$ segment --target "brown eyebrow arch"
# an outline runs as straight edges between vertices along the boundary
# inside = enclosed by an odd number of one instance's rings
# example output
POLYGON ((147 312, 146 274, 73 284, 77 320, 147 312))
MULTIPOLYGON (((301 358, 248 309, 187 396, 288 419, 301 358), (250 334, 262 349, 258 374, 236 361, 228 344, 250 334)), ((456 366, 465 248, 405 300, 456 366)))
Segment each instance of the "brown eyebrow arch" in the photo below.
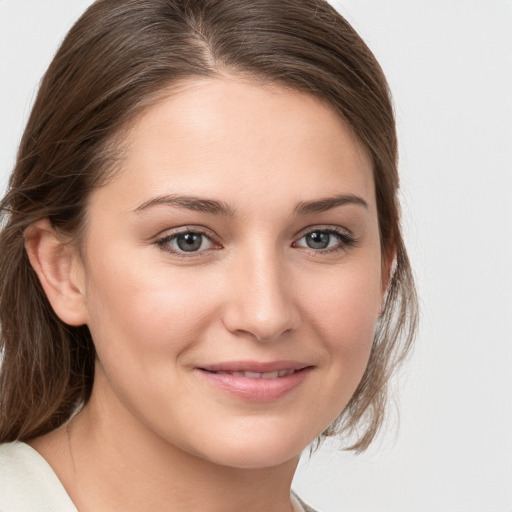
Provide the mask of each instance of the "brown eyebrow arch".
POLYGON ((151 199, 145 202, 136 208, 133 212, 140 212, 158 205, 166 205, 175 206, 186 209, 200 212, 233 217, 235 214, 234 210, 227 204, 221 201, 193 196, 167 195, 163 195, 151 199))
MULTIPOLYGON (((226 202, 193 196, 167 195, 163 195, 151 199, 143 203, 134 210, 134 212, 140 212, 159 205, 166 205, 175 206, 194 211, 231 217, 235 217, 235 212, 226 202)), ((292 214, 299 215, 307 215, 324 212, 334 208, 348 204, 356 204, 368 209, 368 204, 362 197, 351 194, 344 194, 318 200, 306 201, 298 203, 294 209, 292 214)))
POLYGON ((368 204, 362 197, 351 194, 344 194, 326 198, 317 200, 302 202, 298 203, 294 210, 294 215, 308 215, 316 213, 321 213, 343 205, 352 204, 360 205, 366 209, 368 209, 368 204))

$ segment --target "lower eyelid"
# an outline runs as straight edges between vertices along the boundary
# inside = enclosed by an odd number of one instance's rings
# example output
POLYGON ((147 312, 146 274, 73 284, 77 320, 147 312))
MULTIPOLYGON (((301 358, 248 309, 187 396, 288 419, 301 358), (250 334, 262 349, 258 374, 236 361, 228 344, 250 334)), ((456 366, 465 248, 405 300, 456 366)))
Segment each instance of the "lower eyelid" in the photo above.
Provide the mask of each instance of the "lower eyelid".
MULTIPOLYGON (((159 246, 162 250, 182 256, 196 257, 213 249, 223 248, 213 237, 201 229, 195 228, 189 228, 169 233, 157 239, 154 243, 159 246), (171 242, 179 236, 188 233, 200 235, 208 241, 210 246, 204 249, 193 251, 187 251, 170 246, 171 242)), ((351 234, 347 233, 331 228, 321 228, 317 229, 312 229, 303 234, 293 242, 292 247, 299 247, 317 253, 322 253, 335 252, 339 250, 347 250, 358 243, 358 239, 351 234), (335 238, 339 242, 333 247, 328 247, 321 249, 317 249, 303 245, 297 245, 299 241, 314 232, 319 232, 326 233, 335 238)))
POLYGON ((160 247, 161 249, 171 253, 187 256, 196 256, 205 252, 219 245, 209 234, 199 229, 189 228, 169 233, 158 238, 154 243, 160 247), (212 247, 210 247, 196 251, 187 251, 171 246, 171 244, 178 236, 187 234, 188 233, 200 235, 206 239, 212 247))

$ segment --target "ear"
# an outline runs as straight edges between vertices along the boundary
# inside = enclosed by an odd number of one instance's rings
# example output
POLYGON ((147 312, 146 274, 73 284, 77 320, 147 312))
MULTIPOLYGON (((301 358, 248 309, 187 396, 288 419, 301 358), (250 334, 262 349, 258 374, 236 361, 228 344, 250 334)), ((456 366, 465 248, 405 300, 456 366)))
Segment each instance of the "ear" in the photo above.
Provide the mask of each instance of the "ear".
POLYGON ((84 275, 82 261, 76 248, 67 243, 55 231, 47 218, 31 224, 25 231, 25 246, 30 262, 38 277, 49 301, 56 314, 64 323, 75 326, 84 325, 87 321, 84 291, 84 275))

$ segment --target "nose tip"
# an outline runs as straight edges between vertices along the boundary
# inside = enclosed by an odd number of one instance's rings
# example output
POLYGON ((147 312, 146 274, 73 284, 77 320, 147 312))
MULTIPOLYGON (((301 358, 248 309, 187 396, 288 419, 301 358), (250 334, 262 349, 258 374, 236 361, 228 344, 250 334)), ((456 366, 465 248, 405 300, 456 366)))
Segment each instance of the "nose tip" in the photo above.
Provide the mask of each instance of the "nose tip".
POLYGON ((244 310, 239 310, 239 316, 236 322, 231 325, 237 326, 231 330, 241 333, 248 333, 258 341, 263 342, 275 340, 287 333, 296 329, 298 323, 294 319, 290 308, 283 304, 279 307, 276 307, 276 300, 269 300, 268 305, 264 308, 247 308, 244 310))
POLYGON ((245 267, 245 271, 241 275, 231 278, 237 282, 233 287, 231 298, 224 314, 224 324, 230 332, 240 335, 244 334, 252 337, 261 342, 276 340, 286 334, 297 329, 300 324, 300 316, 294 301, 291 288, 281 274, 278 269, 270 269, 268 265, 260 272, 245 267))
POLYGON ((272 341, 297 328, 298 323, 294 319, 288 308, 276 309, 270 312, 269 308, 257 311, 243 306, 238 308, 235 314, 231 308, 231 314, 226 316, 225 324, 229 331, 238 334, 247 334, 261 342, 272 341))

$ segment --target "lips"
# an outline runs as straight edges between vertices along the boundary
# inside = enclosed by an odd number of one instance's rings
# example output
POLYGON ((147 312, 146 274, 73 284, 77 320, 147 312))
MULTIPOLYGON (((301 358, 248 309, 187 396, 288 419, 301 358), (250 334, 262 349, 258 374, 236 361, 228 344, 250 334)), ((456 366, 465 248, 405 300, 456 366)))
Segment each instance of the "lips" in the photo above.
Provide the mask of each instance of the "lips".
POLYGON ((294 361, 257 362, 255 361, 234 361, 202 366, 196 368, 205 380, 215 388, 244 399, 252 401, 261 401, 266 402, 278 399, 286 395, 299 386, 313 368, 313 366, 294 361))
POLYGON ((199 366, 198 368, 207 371, 221 373, 247 372, 264 374, 285 371, 296 371, 311 365, 299 361, 289 360, 281 360, 266 362, 247 360, 245 361, 229 361, 199 366))

